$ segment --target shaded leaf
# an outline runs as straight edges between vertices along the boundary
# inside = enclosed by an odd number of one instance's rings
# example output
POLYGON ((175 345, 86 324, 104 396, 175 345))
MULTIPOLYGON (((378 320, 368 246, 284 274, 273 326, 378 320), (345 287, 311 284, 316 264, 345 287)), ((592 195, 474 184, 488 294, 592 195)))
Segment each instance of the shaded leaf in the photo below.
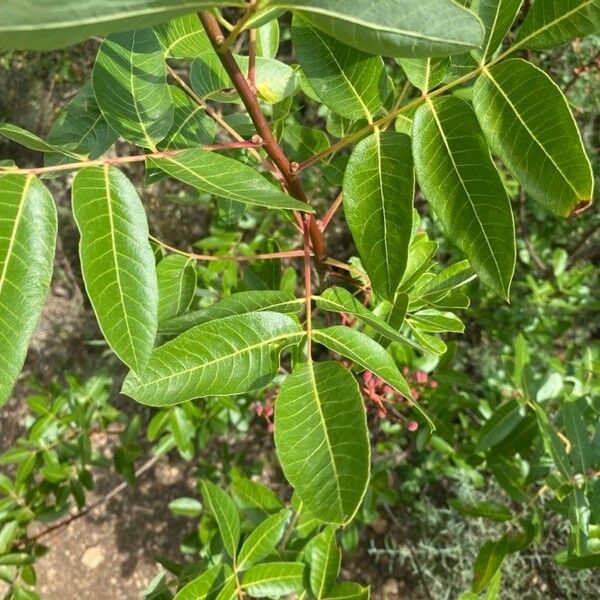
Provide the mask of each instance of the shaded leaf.
POLYGON ((209 52, 213 51, 211 42, 203 28, 198 15, 194 14, 188 14, 188 15, 174 19, 158 25, 154 27, 154 31, 163 49, 164 54, 166 58, 183 59, 193 59, 205 52, 209 52))
POLYGON ((330 526, 312 540, 310 544, 311 555, 310 558, 310 587, 316 599, 319 600, 326 598, 328 593, 336 582, 341 566, 341 553, 337 543, 335 532, 335 528, 330 526))
POLYGON ((242 580, 242 588, 247 591, 248 595, 255 598, 280 597, 300 592, 303 587, 303 583, 305 567, 303 564, 290 562, 274 562, 254 566, 244 573, 242 580))
POLYGON ((420 90, 425 93, 439 86, 446 78, 450 65, 450 57, 437 58, 439 59, 425 58, 409 58, 399 59, 398 61, 408 78, 411 84, 420 90))
POLYGON ((276 546, 282 538, 287 523, 291 514, 290 510, 283 510, 278 513, 268 517, 259 525, 252 532, 245 541, 240 551, 237 564, 238 571, 243 571, 266 558, 274 551, 276 546))
POLYGON ((382 111, 387 95, 387 77, 382 58, 363 53, 332 38, 303 18, 295 15, 292 27, 292 36, 298 60, 314 91, 324 104, 341 116, 352 120, 363 118, 371 120, 382 111))
POLYGON ((197 283, 197 274, 193 261, 186 257, 179 255, 170 255, 161 260, 157 267, 158 289, 159 293, 158 314, 159 323, 162 323, 187 311, 194 297, 197 283))
POLYGON ((239 542, 241 525, 236 506, 230 496, 218 486, 204 479, 200 484, 202 495, 206 508, 210 511, 216 522, 225 548, 230 557, 235 558, 237 554, 237 547, 239 542))
POLYGON ((485 36, 482 50, 477 49, 473 51, 473 55, 483 64, 487 62, 495 53, 510 30, 520 10, 523 0, 474 0, 471 10, 477 14, 483 23, 485 30, 485 36))
POLYGON ((484 543, 479 552, 474 565, 474 578, 472 588, 474 592, 480 592, 488 586, 500 568, 508 552, 508 538, 504 536, 501 539, 484 543))
POLYGON ((159 142, 164 139, 171 129, 174 111, 169 87, 167 83, 167 70, 161 47, 152 29, 144 29, 109 35, 100 48, 92 74, 92 81, 97 103, 106 121, 117 133, 138 146, 155 150, 159 142))

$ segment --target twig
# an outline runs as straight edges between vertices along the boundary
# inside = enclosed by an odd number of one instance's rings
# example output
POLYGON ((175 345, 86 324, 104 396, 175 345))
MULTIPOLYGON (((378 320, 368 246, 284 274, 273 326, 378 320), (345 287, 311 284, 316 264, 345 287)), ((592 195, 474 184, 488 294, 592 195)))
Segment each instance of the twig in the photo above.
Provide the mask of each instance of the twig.
POLYGON ((332 205, 324 216, 320 223, 321 230, 324 232, 326 230, 332 219, 343 202, 343 193, 340 193, 332 205))
MULTIPOLYGON (((258 10, 260 4, 260 0, 252 0, 246 12, 238 22, 234 26, 229 33, 226 39, 222 39, 218 51, 224 53, 228 52, 248 22, 258 10)), ((221 33, 221 38, 223 37, 221 33)))
MULTIPOLYGON (((21 547, 29 543, 35 542, 57 530, 67 526, 85 516, 95 509, 105 504, 125 490, 128 486, 128 482, 124 481, 104 496, 78 512, 63 520, 20 542, 19 546, 21 547)), ((139 477, 154 466, 160 459, 163 455, 156 455, 143 464, 135 473, 135 478, 139 477)))
MULTIPOLYGON (((199 15, 205 29, 221 61, 241 99, 260 136, 264 142, 264 149, 271 158, 281 173, 286 182, 289 193, 298 200, 309 203, 301 181, 297 173, 298 164, 292 164, 278 143, 263 113, 256 97, 252 91, 245 76, 241 71, 233 55, 229 49, 223 49, 224 38, 218 22, 210 12, 201 11, 199 15)), ((322 264, 326 256, 325 244, 322 232, 318 226, 315 218, 311 215, 308 219, 312 246, 318 263, 322 264)))
POLYGON ((312 270, 310 244, 310 224, 308 215, 304 215, 303 226, 304 224, 304 269, 305 291, 307 346, 307 354, 310 361, 312 354, 312 270))
POLYGON ((256 29, 252 29, 249 33, 248 54, 249 59, 248 68, 248 81, 251 88, 255 93, 257 92, 256 81, 256 70, 257 34, 256 29))

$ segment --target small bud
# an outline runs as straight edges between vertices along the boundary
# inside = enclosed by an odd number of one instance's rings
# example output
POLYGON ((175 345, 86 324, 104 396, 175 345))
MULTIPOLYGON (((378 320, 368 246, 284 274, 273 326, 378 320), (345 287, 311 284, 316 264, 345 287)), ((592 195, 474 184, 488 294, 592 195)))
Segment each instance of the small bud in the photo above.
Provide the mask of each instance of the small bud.
POLYGON ((264 406, 261 404, 257 404, 255 407, 255 411, 258 416, 262 416, 262 415, 264 412, 264 406))
POLYGON ((412 388, 411 391, 413 398, 415 401, 419 399, 420 398, 420 394, 416 388, 412 388))
POLYGON ((373 378, 373 373, 369 371, 365 371, 363 374, 363 382, 368 385, 372 380, 373 378))
POLYGON ((383 389, 383 393, 387 395, 390 395, 395 393, 394 389, 390 386, 389 385, 385 385, 383 389))
POLYGON ((264 142, 263 138, 257 134, 255 134, 251 139, 252 143, 256 144, 257 145, 262 145, 264 142))
POLYGON ((273 423, 269 422, 268 427, 268 432, 270 433, 274 433, 275 429, 275 427, 273 423))
POLYGON ((416 379, 417 383, 422 384, 426 383, 428 378, 428 374, 422 371, 417 371, 416 374, 416 379))
POLYGON ((409 421, 407 424, 407 428, 409 432, 414 432, 418 430, 419 426, 419 424, 415 421, 409 421))
POLYGON ((435 380, 431 380, 429 383, 429 387, 432 389, 436 389, 439 387, 439 383, 435 380))

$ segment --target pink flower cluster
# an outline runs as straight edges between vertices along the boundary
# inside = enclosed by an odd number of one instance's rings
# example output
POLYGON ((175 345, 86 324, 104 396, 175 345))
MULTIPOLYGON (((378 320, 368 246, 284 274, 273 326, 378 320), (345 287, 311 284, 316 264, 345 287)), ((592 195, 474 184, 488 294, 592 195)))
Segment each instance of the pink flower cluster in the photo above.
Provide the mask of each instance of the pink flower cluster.
MULTIPOLYGON (((418 431, 419 425, 415 420, 407 420, 397 409, 398 405, 402 404, 407 405, 407 399, 398 393, 381 379, 369 371, 364 371, 362 378, 362 391, 365 397, 375 404, 379 418, 383 419, 388 418, 392 415, 398 419, 406 423, 407 430, 413 432, 418 431)), ((429 378, 428 374, 421 371, 417 371, 413 373, 405 366, 403 373, 408 382, 412 385, 411 392, 415 401, 420 398, 423 390, 427 387, 433 389, 438 388, 438 382, 429 378)))
POLYGON ((264 403, 257 403, 254 408, 257 416, 264 418, 267 424, 267 429, 269 433, 274 433, 275 427, 273 422, 274 408, 274 399, 270 397, 267 397, 264 403))

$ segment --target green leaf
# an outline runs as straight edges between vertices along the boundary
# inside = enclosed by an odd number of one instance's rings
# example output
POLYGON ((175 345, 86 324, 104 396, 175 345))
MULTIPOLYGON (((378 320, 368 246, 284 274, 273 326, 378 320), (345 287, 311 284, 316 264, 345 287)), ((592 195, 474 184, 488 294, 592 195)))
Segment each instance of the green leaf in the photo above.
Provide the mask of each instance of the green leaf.
POLYGON ((552 426, 546 413, 543 408, 538 403, 533 404, 535 410, 539 428, 545 448, 548 453, 552 458, 556 467, 565 478, 570 479, 573 475, 573 469, 562 441, 552 426))
POLYGON ((188 517, 196 517, 201 514, 203 507, 201 503, 196 499, 192 498, 182 497, 171 501, 168 506, 170 511, 177 515, 180 515, 188 517))
POLYGON ((440 272, 430 277, 424 277, 419 280, 411 294, 421 299, 426 299, 430 300, 442 297, 459 288, 465 285, 476 278, 469 261, 460 261, 447 267, 440 272))
POLYGON ((284 383, 276 403, 275 418, 275 441, 280 462, 286 477, 294 488, 308 511, 323 522, 341 524, 351 521, 361 503, 367 488, 370 469, 370 447, 363 401, 356 381, 350 372, 335 362, 312 362, 297 366, 284 383))
POLYGON ((197 275, 193 260, 180 255, 170 255, 161 260, 157 267, 158 288, 159 292, 158 318, 160 324, 187 311, 194 297, 197 283, 197 275))
POLYGON ((213 50, 211 42, 203 28, 198 15, 194 14, 189 14, 163 23, 154 27, 154 31, 163 49, 165 58, 182 59, 193 59, 205 52, 212 52, 213 50))
POLYGON ((226 565, 216 565, 183 587, 175 596, 174 600, 216 600, 217 596, 230 585, 231 581, 235 583, 235 578, 230 568, 226 565))
POLYGON ((312 335, 314 340, 330 349, 360 365, 382 379, 408 400, 427 421, 430 427, 431 431, 435 430, 435 426, 426 412, 417 405, 414 401, 410 387, 396 365, 395 361, 382 346, 364 334, 354 329, 343 326, 335 326, 324 329, 313 330, 312 335))
POLYGON ((374 134, 363 140, 355 147, 347 167, 343 187, 345 216, 362 261, 376 292, 389 301, 393 301, 396 290, 406 270, 413 223, 413 202, 415 182, 410 137, 393 132, 380 132, 377 128, 374 134))
POLYGON ((526 414, 526 409, 517 402, 512 399, 495 410, 479 432, 479 438, 475 450, 478 452, 484 452, 506 439, 523 420, 526 414))
POLYGON ((208 7, 223 6, 244 6, 244 0, 129 0, 125 3, 118 0, 96 0, 92 3, 87 0, 35 0, 34 5, 30 2, 23 2, 0 5, 0 48, 49 50, 73 45, 93 36, 103 36, 109 33, 130 30, 136 27, 152 25, 208 7))
POLYGON ((323 600, 370 600, 370 588, 365 588, 356 583, 350 582, 344 582, 334 585, 327 595, 323 600))
POLYGON ((148 240, 148 226, 143 205, 133 185, 118 169, 106 166, 81 169, 73 182, 72 199, 74 216, 81 235, 80 254, 85 285, 101 329, 107 341, 117 356, 134 371, 142 371, 148 361, 153 348, 157 330, 158 290, 154 256, 148 240))
POLYGON ((477 49, 472 52, 473 56, 484 65, 495 53, 510 30, 520 10, 523 0, 474 0, 471 9, 481 20, 485 29, 485 36, 482 50, 477 49))
POLYGON ((280 29, 277 19, 272 19, 256 29, 256 48, 257 56, 268 58, 275 58, 279 49, 280 39, 280 29))
POLYGON ((182 90, 174 86, 169 86, 174 110, 173 125, 164 139, 158 144, 158 148, 165 151, 179 149, 195 148, 202 144, 209 144, 213 142, 216 134, 216 122, 208 116, 204 109, 193 100, 182 90))
POLYGON ((258 509, 267 515, 283 510, 283 505, 279 498, 267 487, 260 483, 239 475, 234 476, 231 487, 231 492, 237 504, 244 508, 254 508, 258 509))
POLYGON ((262 291, 253 291, 240 292, 225 298, 211 306, 170 319, 159 325, 159 332, 163 334, 176 335, 203 323, 218 319, 235 315, 266 311, 286 313, 298 313, 305 304, 305 298, 296 298, 285 292, 268 290, 262 291))
POLYGON ((224 198, 262 207, 313 212, 312 208, 308 205, 287 195, 280 191, 254 169, 236 160, 198 148, 193 148, 185 151, 175 157, 163 158, 148 158, 148 165, 161 169, 173 177, 204 192, 224 198))
POLYGON ((274 562, 254 566, 244 573, 242 580, 242 588, 247 591, 248 595, 255 598, 280 597, 300 592, 303 587, 303 583, 305 567, 303 564, 290 562, 274 562))
POLYGON ((271 312, 263 312, 228 317, 197 326, 155 350, 145 370, 138 374, 130 373, 124 381, 123 392, 142 404, 159 407, 174 405, 196 398, 214 395, 224 396, 240 394, 266 386, 275 376, 279 368, 279 354, 284 347, 300 342, 305 334, 297 323, 288 316, 271 312))
POLYGON ((483 282, 507 299, 515 267, 516 257, 515 227, 509 199, 472 110, 467 102, 457 97, 446 97, 430 100, 417 111, 413 126, 413 146, 418 179, 425 196, 432 206, 450 238, 466 255, 483 282))
POLYGON ((18 126, 8 123, 2 123, 0 126, 0 135, 17 143, 27 148, 38 152, 49 153, 60 153, 80 161, 81 157, 73 154, 67 149, 62 149, 42 139, 36 135, 18 126))
POLYGON ((51 281, 57 231, 57 217, 53 198, 41 182, 31 175, 0 175, 0 274, 0 406, 7 400, 24 363, 28 347, 42 312, 51 281))
POLYGON ((591 202, 594 182, 589 160, 585 152, 580 135, 564 95, 548 75, 530 63, 521 59, 510 59, 485 70, 474 86, 473 102, 476 113, 492 150, 498 155, 531 196, 556 215, 568 216, 577 209, 591 202))
POLYGON ((463 322, 454 314, 450 312, 443 312, 432 309, 427 309, 411 315, 408 320, 421 331, 432 333, 441 333, 445 332, 464 333, 465 327, 463 322))
POLYGON ((341 553, 337 544, 335 528, 330 526, 312 540, 310 547, 311 552, 310 561, 310 586, 314 595, 317 600, 323 600, 336 582, 341 566, 341 553))
POLYGON ((491 541, 484 543, 479 552, 474 565, 474 578, 472 586, 473 591, 478 593, 485 589, 490 583, 497 572, 500 568, 508 552, 508 538, 504 536, 499 540, 495 541, 491 541))
MULTIPOLYGON (((299 79, 296 71, 286 64, 280 61, 269 58, 256 57, 256 89, 261 99, 270 104, 276 104, 295 94, 299 88, 299 79)), ((242 71, 247 73, 249 61, 247 56, 236 56, 236 61, 242 71)))
POLYGON ((292 160, 298 162, 302 162, 316 154, 329 148, 330 144, 327 135, 321 130, 292 123, 286 125, 283 134, 282 143, 284 148, 292 160))
POLYGON ((403 278, 396 292, 401 293, 407 292, 419 279, 424 272, 430 267, 431 261, 438 248, 438 244, 434 241, 430 241, 425 234, 418 234, 412 242, 409 251, 407 267, 403 278))
POLYGON ((399 59, 398 61, 408 78, 411 84, 423 92, 426 93, 442 84, 446 78, 450 65, 450 57, 437 58, 439 59, 425 58, 411 58, 399 59))
POLYGON ((447 503, 454 509, 463 515, 474 517, 482 517, 497 522, 505 522, 513 520, 513 516, 510 510, 502 504, 490 501, 475 503, 466 503, 456 499, 452 499, 447 503))
POLYGON ((581 37, 588 34, 597 33, 600 29, 600 5, 597 0, 554 0, 550 2, 537 1, 530 10, 518 34, 516 41, 517 46, 539 50, 553 48, 561 45, 577 37, 581 37))
POLYGON ((339 313, 343 312, 355 316, 371 327, 378 333, 393 341, 421 350, 422 347, 405 336, 392 327, 383 319, 372 312, 367 308, 346 289, 339 287, 335 287, 325 290, 321 296, 317 298, 317 306, 323 310, 339 313))
POLYGON ((272 553, 284 534, 286 524, 290 518, 291 512, 288 510, 283 510, 278 513, 267 517, 248 537, 243 544, 238 557, 237 566, 238 571, 243 571, 266 558, 272 553))
POLYGON ((559 566, 574 570, 585 569, 594 569, 600 567, 600 553, 592 553, 581 556, 572 555, 566 550, 559 553, 554 556, 554 560, 559 566))
POLYGON ((590 518, 590 505, 585 490, 581 489, 575 488, 569 496, 569 519, 571 527, 570 536, 570 547, 574 553, 581 556, 587 554, 588 550, 588 545, 590 518))
POLYGON ((218 486, 208 481, 202 480, 200 484, 202 495, 206 508, 210 511, 216 522, 225 548, 230 557, 235 558, 237 554, 237 549, 240 538, 240 518, 236 507, 230 496, 218 486))
POLYGON ((420 57, 444 56, 452 53, 463 52, 480 46, 483 34, 481 25, 473 14, 450 0, 424 0, 399 7, 396 0, 354 0, 350 3, 343 0, 304 0, 299 3, 292 3, 287 0, 275 0, 269 6, 279 6, 294 10, 307 17, 323 31, 345 43, 375 55, 420 57))
POLYGON ((19 523, 16 521, 10 521, 5 523, 0 530, 0 556, 9 552, 15 539, 16 539, 19 529, 19 523))
POLYGON ((172 127, 174 110, 169 86, 167 82, 167 69, 162 50, 154 32, 149 28, 110 35, 101 45, 93 71, 92 81, 97 102, 105 119, 114 130, 130 142, 142 147, 156 150, 158 143, 166 137, 172 127))
POLYGON ((292 25, 292 36, 298 60, 314 91, 324 104, 341 116, 352 120, 364 118, 370 121, 382 111, 387 95, 387 76, 382 58, 363 53, 332 38, 306 20, 296 15, 292 25))
POLYGON ((563 403, 561 414, 567 436, 572 445, 571 458, 574 466, 578 473, 584 474, 593 465, 593 454, 592 447, 580 403, 573 401, 563 403))
MULTIPOLYGON (((51 127, 48 134, 48 142, 55 146, 62 146, 70 148, 73 152, 87 157, 93 160, 103 155, 114 143, 118 137, 117 133, 110 127, 104 118, 97 104, 91 83, 89 81, 73 99, 63 109, 51 127)), ((61 153, 50 153, 45 156, 45 165, 50 166, 74 161, 61 153)))
MULTIPOLYGON (((194 91, 202 98, 207 98, 213 95, 217 92, 232 88, 232 84, 227 73, 218 56, 212 50, 200 54, 193 62, 190 69, 190 82, 194 91)), ((228 97, 224 95, 219 95, 218 99, 224 101, 237 101, 238 97, 237 94, 230 93, 228 97)))

